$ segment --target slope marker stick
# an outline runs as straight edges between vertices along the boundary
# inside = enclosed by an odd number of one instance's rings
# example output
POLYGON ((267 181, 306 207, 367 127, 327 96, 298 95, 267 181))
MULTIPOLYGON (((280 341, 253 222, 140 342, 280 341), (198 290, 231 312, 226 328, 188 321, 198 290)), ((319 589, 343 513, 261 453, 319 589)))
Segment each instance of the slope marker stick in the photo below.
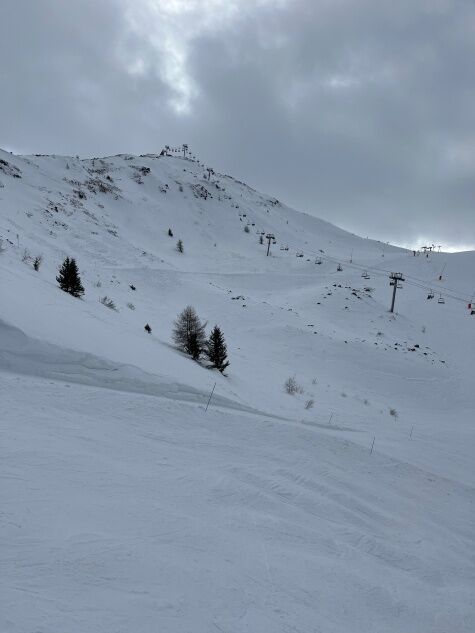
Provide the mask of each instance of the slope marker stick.
POLYGON ((208 408, 209 405, 214 392, 216 386, 216 382, 215 382, 212 390, 209 397, 206 407, 205 412, 207 412, 208 408))

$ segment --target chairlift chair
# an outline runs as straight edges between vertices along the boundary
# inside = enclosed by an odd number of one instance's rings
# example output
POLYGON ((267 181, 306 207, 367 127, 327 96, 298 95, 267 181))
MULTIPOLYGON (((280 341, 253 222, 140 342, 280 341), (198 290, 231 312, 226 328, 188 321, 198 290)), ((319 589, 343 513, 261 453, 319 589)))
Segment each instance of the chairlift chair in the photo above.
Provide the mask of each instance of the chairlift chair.
POLYGON ((427 300, 429 300, 434 298, 434 294, 432 290, 430 290, 427 296, 427 300))
POLYGON ((438 299, 438 303, 441 304, 445 304, 445 300, 441 294, 438 299))

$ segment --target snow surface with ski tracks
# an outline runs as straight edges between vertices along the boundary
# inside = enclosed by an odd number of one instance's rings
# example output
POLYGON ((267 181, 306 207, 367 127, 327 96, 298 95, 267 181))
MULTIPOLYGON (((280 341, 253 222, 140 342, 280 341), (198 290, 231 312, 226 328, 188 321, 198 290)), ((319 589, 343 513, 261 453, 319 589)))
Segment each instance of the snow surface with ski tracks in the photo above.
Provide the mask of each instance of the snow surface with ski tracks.
POLYGON ((298 212, 228 176, 208 173, 197 161, 170 157, 124 155, 92 160, 46 156, 19 157, 0 150, 0 476, 0 630, 10 633, 171 632, 460 633, 475 630, 474 499, 475 319, 466 308, 475 289, 475 253, 433 253, 428 257, 350 234, 311 216, 298 212), (231 364, 225 377, 196 363, 173 348, 170 335, 175 316, 190 303, 211 328, 217 322, 225 333, 231 364), (86 291, 80 301, 60 291, 54 277, 66 255, 76 257, 86 291), (390 271, 403 273, 406 280, 397 292, 395 316, 390 314, 390 271), (303 392, 288 396, 282 385, 294 375, 303 392), (259 240, 260 232, 275 234, 269 258, 259 240), (98 301, 105 295, 113 299, 118 311, 108 309, 98 301), (39 271, 34 271, 29 257, 44 256, 39 271), (183 239, 185 253, 175 251, 176 240, 183 239), (208 411, 205 405, 215 382, 216 388, 208 411))

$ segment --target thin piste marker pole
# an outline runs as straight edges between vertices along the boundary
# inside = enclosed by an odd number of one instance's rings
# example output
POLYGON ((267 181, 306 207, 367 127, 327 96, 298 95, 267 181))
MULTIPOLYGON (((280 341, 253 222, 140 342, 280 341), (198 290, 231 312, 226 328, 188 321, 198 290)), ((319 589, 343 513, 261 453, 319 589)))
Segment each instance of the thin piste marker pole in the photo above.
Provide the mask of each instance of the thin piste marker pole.
POLYGON ((207 412, 210 402, 214 392, 216 386, 216 382, 215 382, 212 390, 209 397, 206 407, 205 412, 207 412))

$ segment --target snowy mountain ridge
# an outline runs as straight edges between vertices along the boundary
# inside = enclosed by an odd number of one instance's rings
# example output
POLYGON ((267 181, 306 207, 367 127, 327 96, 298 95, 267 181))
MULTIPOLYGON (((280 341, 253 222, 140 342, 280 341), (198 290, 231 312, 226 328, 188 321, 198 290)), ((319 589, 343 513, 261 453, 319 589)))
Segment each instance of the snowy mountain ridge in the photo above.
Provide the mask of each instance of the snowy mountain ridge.
POLYGON ((5 631, 57 630, 282 631, 471 631, 475 622, 470 590, 474 566, 466 553, 474 543, 468 526, 473 515, 474 382, 473 353, 475 318, 471 313, 475 252, 420 254, 354 235, 299 211, 191 158, 164 155, 118 156, 91 159, 51 156, 17 156, 0 150, 0 386, 4 411, 6 491, 4 533, 10 556, 2 593, 7 596, 10 616, 1 623, 5 631), (172 345, 171 332, 176 315, 189 304, 209 326, 219 324, 225 335, 231 364, 225 376, 191 360, 172 345), (76 258, 86 294, 79 300, 60 290, 55 277, 65 256, 76 258), (401 272, 404 279, 397 288, 395 314, 390 314, 390 272, 401 272), (283 387, 289 377, 296 378, 297 392, 290 396, 283 387), (24 586, 40 596, 25 609, 24 586), (104 295, 113 300, 116 310, 101 304, 104 295))

